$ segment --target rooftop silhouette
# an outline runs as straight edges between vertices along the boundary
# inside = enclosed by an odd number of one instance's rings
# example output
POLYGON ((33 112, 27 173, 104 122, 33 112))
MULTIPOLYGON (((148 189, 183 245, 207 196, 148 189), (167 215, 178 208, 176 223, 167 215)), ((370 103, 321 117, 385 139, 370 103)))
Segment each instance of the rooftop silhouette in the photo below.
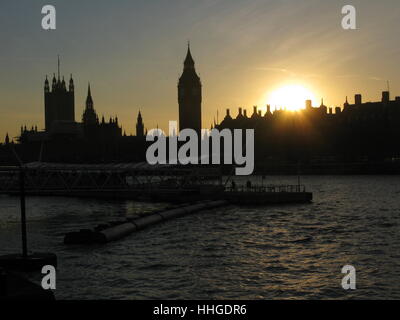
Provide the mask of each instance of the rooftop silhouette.
MULTIPOLYGON (((400 158, 400 148, 397 142, 400 136, 400 96, 391 101, 389 91, 384 91, 380 102, 362 102, 362 94, 356 94, 351 104, 347 96, 342 107, 327 107, 323 99, 318 107, 312 106, 311 100, 305 101, 305 108, 295 111, 288 110, 284 107, 272 110, 269 104, 264 112, 254 105, 252 114, 247 114, 246 108, 240 107, 235 117, 229 108, 221 122, 214 120, 209 129, 255 129, 255 149, 257 162, 261 163, 265 161, 309 161, 313 159, 333 159, 333 161, 354 161, 364 159, 370 161, 400 158)), ((111 116, 107 122, 103 114, 100 121, 95 108, 95 97, 92 92, 93 86, 89 83, 87 89, 86 103, 81 122, 75 122, 75 90, 74 81, 71 74, 68 90, 64 78, 60 73, 60 60, 58 59, 58 75, 53 75, 51 88, 47 75, 44 83, 45 105, 45 129, 41 132, 35 125, 28 129, 26 125, 22 126, 18 140, 20 152, 26 155, 27 160, 35 160, 35 155, 39 153, 43 156, 42 148, 45 144, 44 158, 50 161, 71 162, 137 161, 144 160, 147 144, 145 140, 147 132, 142 115, 142 109, 138 112, 136 120, 136 136, 127 136, 120 123, 117 116, 111 116)), ((182 75, 180 76, 177 90, 180 130, 190 128, 199 132, 202 128, 202 84, 196 70, 191 48, 188 44, 182 75)), ((7 134, 6 145, 14 143, 7 134)))

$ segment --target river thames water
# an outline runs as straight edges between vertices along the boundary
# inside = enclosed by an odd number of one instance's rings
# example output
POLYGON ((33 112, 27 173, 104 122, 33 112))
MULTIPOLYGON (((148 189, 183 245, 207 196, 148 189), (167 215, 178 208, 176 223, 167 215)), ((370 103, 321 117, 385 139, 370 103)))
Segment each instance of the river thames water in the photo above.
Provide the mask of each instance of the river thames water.
MULTIPOLYGON (((57 299, 350 299, 400 299, 400 176, 306 176, 301 180, 314 195, 314 201, 310 204, 255 207, 229 207, 198 213, 154 226, 113 243, 91 246, 64 246, 63 239, 65 233, 87 227, 91 228, 101 222, 133 216, 138 213, 166 206, 162 204, 141 203, 132 201, 104 201, 93 199, 27 197, 28 234, 29 250, 40 252, 53 252, 58 255, 57 286, 55 293, 57 299), (357 290, 343 291, 341 268, 345 265, 353 265, 357 271, 357 290)), ((20 252, 19 198, 0 196, 0 254, 20 252)), ((297 177, 267 177, 267 183, 296 183, 297 177)), ((38 275, 30 275, 34 279, 40 279, 38 275)))

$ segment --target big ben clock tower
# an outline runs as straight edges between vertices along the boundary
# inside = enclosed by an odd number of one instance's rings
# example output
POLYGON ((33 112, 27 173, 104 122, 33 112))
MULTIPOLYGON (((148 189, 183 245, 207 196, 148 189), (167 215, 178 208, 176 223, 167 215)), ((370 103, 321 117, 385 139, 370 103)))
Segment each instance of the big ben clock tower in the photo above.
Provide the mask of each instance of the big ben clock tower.
POLYGON ((179 80, 178 89, 179 115, 179 125, 180 131, 184 129, 194 129, 198 134, 199 140, 201 137, 201 114, 202 92, 202 87, 200 79, 195 70, 195 63, 192 57, 189 44, 185 61, 184 62, 184 70, 179 80))

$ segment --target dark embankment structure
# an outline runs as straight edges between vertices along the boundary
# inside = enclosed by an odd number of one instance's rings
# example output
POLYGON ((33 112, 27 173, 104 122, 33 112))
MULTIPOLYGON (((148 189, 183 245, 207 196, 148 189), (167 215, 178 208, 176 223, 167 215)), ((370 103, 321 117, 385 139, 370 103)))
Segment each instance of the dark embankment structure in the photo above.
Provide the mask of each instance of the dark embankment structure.
POLYGON ((9 300, 45 300, 43 301, 51 300, 55 300, 55 296, 51 290, 45 290, 37 284, 32 282, 24 277, 14 272, 1 268, 0 269, 0 301, 9 300))

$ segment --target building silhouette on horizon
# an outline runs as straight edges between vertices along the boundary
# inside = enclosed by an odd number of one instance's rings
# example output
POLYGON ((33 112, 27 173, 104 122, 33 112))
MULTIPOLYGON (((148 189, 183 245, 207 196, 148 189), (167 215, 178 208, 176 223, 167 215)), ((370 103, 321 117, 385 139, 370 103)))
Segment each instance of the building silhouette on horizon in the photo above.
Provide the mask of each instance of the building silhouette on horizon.
POLYGON ((71 73, 68 90, 63 76, 61 81, 60 72, 60 61, 58 57, 58 79, 54 73, 51 86, 46 75, 44 86, 45 121, 45 131, 50 132, 56 125, 60 125, 62 123, 75 123, 75 93, 74 82, 71 73))
POLYGON ((105 141, 114 141, 122 137, 122 128, 119 124, 118 117, 110 117, 109 122, 106 122, 103 115, 101 121, 99 121, 99 118, 94 108, 94 104, 91 92, 91 88, 89 83, 88 89, 85 109, 82 116, 82 123, 84 135, 85 139, 91 141, 99 140, 104 142, 105 141))
MULTIPOLYGON (((224 129, 255 129, 255 153, 256 161, 292 161, 316 159, 334 159, 340 161, 367 159, 400 159, 400 96, 391 101, 389 91, 384 91, 380 102, 363 102, 361 94, 354 95, 354 103, 350 103, 347 96, 343 106, 327 107, 322 99, 320 106, 314 107, 309 99, 305 104, 305 108, 294 112, 283 108, 272 110, 268 104, 264 113, 255 105, 252 114, 248 114, 245 108, 239 106, 237 115, 234 116, 230 109, 226 109, 226 114, 221 122, 214 121, 209 128, 224 129)), ((117 117, 110 117, 109 121, 105 121, 104 115, 100 118, 96 112, 91 84, 88 85, 86 101, 81 123, 76 122, 74 117, 75 109, 74 82, 71 75, 68 88, 58 69, 58 79, 54 74, 51 88, 47 76, 44 84, 45 104, 45 131, 39 131, 36 125, 28 129, 26 125, 22 126, 19 142, 28 149, 30 144, 46 143, 48 157, 57 161, 71 160, 76 161, 93 161, 145 159, 147 130, 144 125, 141 109, 138 113, 136 121, 136 136, 127 136, 120 125, 117 117), (79 151, 74 154, 74 148, 79 151)), ((188 45, 182 74, 178 83, 179 130, 188 128, 196 130, 200 134, 202 127, 202 84, 195 68, 195 63, 188 45)), ((7 144, 13 143, 7 135, 7 144)))
MULTIPOLYGON (((75 90, 74 81, 71 74, 69 82, 68 89, 65 80, 60 74, 60 61, 58 57, 58 77, 54 73, 51 86, 47 76, 44 83, 44 107, 45 127, 43 131, 38 130, 36 125, 29 130, 26 125, 21 126, 21 132, 18 141, 22 143, 51 141, 60 140, 82 140, 94 142, 112 142, 123 137, 127 137, 118 121, 118 116, 110 117, 107 122, 103 115, 100 121, 95 108, 90 84, 88 84, 88 88, 86 100, 81 123, 75 121, 75 90)), ((141 112, 139 110, 136 127, 138 137, 144 138, 144 124, 141 112)))
POLYGON ((179 79, 178 86, 179 121, 179 131, 186 129, 194 129, 200 137, 202 126, 202 114, 201 110, 202 98, 202 86, 200 78, 197 74, 195 68, 195 63, 190 50, 190 44, 188 44, 187 53, 184 63, 183 73, 179 79))

